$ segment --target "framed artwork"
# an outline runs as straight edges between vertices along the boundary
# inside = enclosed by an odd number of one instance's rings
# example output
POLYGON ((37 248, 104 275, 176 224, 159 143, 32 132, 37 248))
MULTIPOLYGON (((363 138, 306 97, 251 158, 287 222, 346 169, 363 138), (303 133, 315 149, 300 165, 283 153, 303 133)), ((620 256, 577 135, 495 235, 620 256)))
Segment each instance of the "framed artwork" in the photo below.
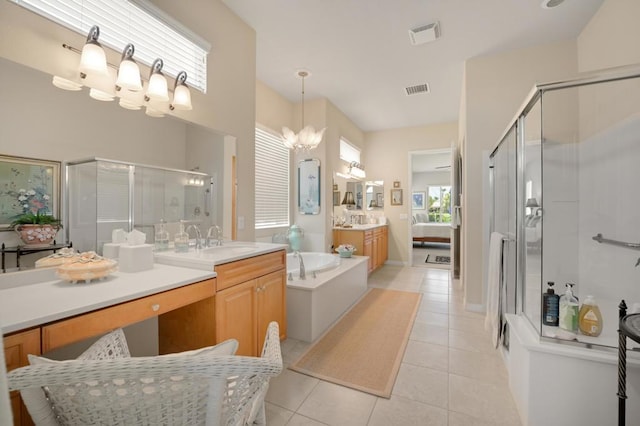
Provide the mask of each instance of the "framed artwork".
POLYGON ((394 181, 393 184, 393 188, 400 188, 400 181, 394 181))
POLYGON ((390 190, 391 200, 391 205, 401 205, 403 204, 402 195, 402 189, 392 189, 390 190))
POLYGON ((418 191, 420 192, 413 192, 412 195, 412 209, 416 210, 417 209, 425 209, 426 192, 422 191, 418 191))
POLYGON ((20 157, 6 156, 0 155, 0 230, 9 230, 11 222, 19 215, 27 213, 52 215, 56 218, 60 218, 60 162, 20 157))
POLYGON ((299 162, 298 167, 298 201, 299 213, 304 214, 316 215, 320 213, 320 198, 321 194, 320 179, 320 159, 307 159, 299 162))
POLYGON ((333 194, 333 206, 340 206, 340 191, 334 191, 333 194))
POLYGON ((382 193, 378 193, 376 194, 377 198, 376 203, 377 201, 377 207, 382 207, 384 206, 383 201, 383 195, 382 193))
POLYGON ((338 184, 333 184, 333 191, 337 191, 338 189, 338 184))

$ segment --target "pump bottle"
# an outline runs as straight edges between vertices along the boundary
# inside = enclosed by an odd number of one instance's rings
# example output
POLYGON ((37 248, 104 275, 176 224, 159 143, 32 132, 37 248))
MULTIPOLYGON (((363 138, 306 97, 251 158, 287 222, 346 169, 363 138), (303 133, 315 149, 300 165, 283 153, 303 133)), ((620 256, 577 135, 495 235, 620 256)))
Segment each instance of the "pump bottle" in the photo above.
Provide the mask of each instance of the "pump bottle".
POLYGON ((579 303, 577 298, 573 294, 572 287, 575 285, 567 282, 565 294, 560 297, 559 302, 559 327, 572 333, 577 333, 578 329, 578 320, 579 310, 578 312, 579 303))

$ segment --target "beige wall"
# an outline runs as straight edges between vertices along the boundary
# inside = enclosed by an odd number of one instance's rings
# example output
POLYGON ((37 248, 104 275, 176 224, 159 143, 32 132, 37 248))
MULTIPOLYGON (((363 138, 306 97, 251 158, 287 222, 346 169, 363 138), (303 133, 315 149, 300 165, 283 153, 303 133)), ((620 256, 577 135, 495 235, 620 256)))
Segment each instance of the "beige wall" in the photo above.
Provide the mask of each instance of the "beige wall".
POLYGON ((640 50, 637 43, 640 39, 640 26, 638 22, 640 15, 640 2, 636 0, 606 0, 598 11, 583 30, 577 39, 578 55, 578 70, 582 72, 640 63, 640 50))
MULTIPOLYGON (((192 90, 194 110, 177 114, 186 120, 238 137, 238 184, 242 189, 238 194, 238 214, 244 216, 247 224, 254 222, 254 166, 255 84, 255 32, 238 18, 220 1, 194 0, 188 9, 174 2, 157 0, 156 4, 211 43, 212 50, 208 58, 208 94, 192 90)), ((9 2, 0 2, 0 56, 51 75, 67 75, 77 67, 78 55, 62 48, 62 42, 81 48, 86 37, 68 30, 9 2)), ((5 154, 64 160, 71 160, 90 151, 92 156, 99 155, 163 166, 183 168, 185 164, 185 144, 165 128, 170 121, 156 119, 148 132, 156 136, 154 146, 141 142, 137 132, 144 133, 144 125, 132 124, 127 127, 133 129, 133 133, 122 132, 120 140, 108 133, 100 136, 110 138, 101 146, 90 137, 91 133, 84 134, 81 141, 72 142, 80 148, 65 150, 64 145, 39 144, 21 144, 5 140, 0 141, 1 152, 5 154)), ((69 99, 57 105, 61 112, 68 111, 67 119, 58 123, 42 123, 39 116, 27 116, 28 109, 20 111, 31 119, 30 126, 37 122, 50 138, 65 138, 64 126, 83 132, 75 110, 78 97, 87 97, 86 93, 66 93, 52 95, 69 99)), ((92 109, 99 108, 105 112, 92 118, 116 129, 120 121, 117 117, 123 116, 125 121, 135 116, 139 120, 150 120, 141 112, 125 111, 113 103, 102 104, 92 100, 92 109)), ((240 239, 253 240, 253 226, 247 226, 237 233, 240 239)), ((118 63, 120 54, 106 49, 110 63, 118 63)), ((28 92, 33 87, 27 83, 24 87, 28 92)))
POLYGON ((384 180, 385 186, 385 200, 391 199, 389 193, 394 181, 400 181, 403 192, 403 206, 392 206, 386 201, 383 210, 389 224, 389 262, 410 264, 408 249, 409 245, 410 231, 408 219, 411 215, 409 179, 411 171, 409 165, 409 151, 451 148, 452 144, 458 139, 458 126, 456 122, 428 126, 398 129, 365 133, 365 147, 363 159, 367 173, 367 179, 378 180, 384 180), (407 215, 405 219, 401 219, 402 214, 407 215))
POLYGON ((486 185, 488 173, 484 166, 483 161, 498 142, 502 134, 535 83, 553 81, 574 76, 577 71, 577 56, 575 39, 496 55, 469 59, 465 65, 465 100, 466 110, 465 137, 463 147, 463 171, 462 230, 463 234, 462 251, 462 279, 465 290, 465 302, 468 308, 479 310, 483 309, 485 288, 488 239, 488 193, 486 185))

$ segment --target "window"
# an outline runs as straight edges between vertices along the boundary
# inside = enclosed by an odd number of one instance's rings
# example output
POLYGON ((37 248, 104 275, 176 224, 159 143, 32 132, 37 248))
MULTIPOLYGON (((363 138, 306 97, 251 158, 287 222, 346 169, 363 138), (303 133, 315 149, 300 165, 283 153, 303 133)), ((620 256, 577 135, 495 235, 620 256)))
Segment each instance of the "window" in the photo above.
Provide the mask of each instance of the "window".
POLYGON ((341 137, 340 140, 340 159, 350 164, 353 161, 360 163, 360 155, 361 153, 359 149, 351 144, 345 139, 341 137))
POLYGON ((272 132, 256 128, 255 155, 255 229, 260 229, 289 226, 290 160, 290 151, 284 145, 281 137, 272 132))
POLYGON ((146 0, 59 0, 54 2, 45 0, 10 0, 15 3, 74 31, 86 36, 93 25, 98 25, 100 29, 99 42, 119 52, 130 42, 135 46, 134 59, 150 66, 156 58, 161 58, 164 63, 163 72, 173 77, 183 70, 188 73, 188 85, 206 93, 207 55, 210 49, 210 44, 146 0))
POLYGON ((451 186, 428 186, 428 202, 427 206, 428 210, 428 216, 429 222, 434 222, 451 223, 451 186))

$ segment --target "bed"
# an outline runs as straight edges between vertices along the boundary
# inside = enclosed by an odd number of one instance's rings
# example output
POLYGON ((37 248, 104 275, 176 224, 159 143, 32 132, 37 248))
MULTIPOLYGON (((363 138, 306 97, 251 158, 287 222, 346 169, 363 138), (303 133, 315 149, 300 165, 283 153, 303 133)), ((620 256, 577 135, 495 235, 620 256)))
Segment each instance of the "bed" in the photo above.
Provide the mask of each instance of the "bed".
POLYGON ((451 227, 450 223, 422 222, 417 222, 412 225, 412 235, 413 241, 423 243, 427 242, 446 243, 450 243, 451 227))

